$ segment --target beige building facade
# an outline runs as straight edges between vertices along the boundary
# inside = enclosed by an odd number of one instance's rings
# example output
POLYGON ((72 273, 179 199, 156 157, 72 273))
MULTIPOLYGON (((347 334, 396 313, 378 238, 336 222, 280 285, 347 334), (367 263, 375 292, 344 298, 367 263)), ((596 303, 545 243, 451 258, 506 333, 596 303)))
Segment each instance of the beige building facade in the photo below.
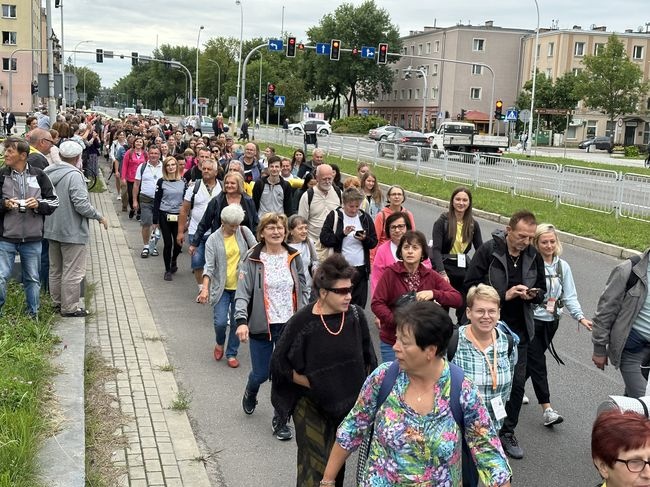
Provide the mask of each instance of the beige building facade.
MULTIPOLYGON (((606 27, 592 25, 588 30, 575 25, 572 29, 540 30, 537 54, 537 70, 553 80, 570 72, 577 74, 585 68, 582 62, 585 55, 594 55, 606 44, 608 39, 614 33, 606 31, 606 27)), ((611 136, 617 145, 647 145, 650 141, 650 97, 639 102, 638 113, 625 115, 612 122, 607 120, 607 116, 600 112, 586 107, 583 101, 576 107, 566 107, 575 111, 566 135, 568 143, 576 143, 588 138, 598 136, 611 136)), ((650 33, 628 30, 615 35, 623 42, 629 58, 641 68, 644 80, 650 79, 650 33)), ((521 72, 524 84, 532 75, 532 55, 535 44, 535 34, 525 38, 523 60, 521 72)))
MULTIPOLYGON (((462 113, 471 112, 473 120, 481 131, 486 131, 497 100, 502 100, 505 108, 514 105, 522 82, 520 78, 524 40, 531 31, 498 27, 489 21, 480 26, 458 25, 451 27, 425 27, 423 31, 413 32, 402 38, 403 45, 400 60, 390 66, 394 71, 394 83, 390 92, 380 92, 377 100, 373 102, 362 101, 358 104, 361 111, 384 117, 392 124, 409 129, 420 129, 422 124, 422 112, 426 96, 425 131, 433 131, 442 120, 457 120, 462 113), (404 69, 410 67, 416 68, 421 67, 427 74, 427 86, 425 91, 424 80, 414 72, 410 79, 404 79, 404 69)), ((495 123, 495 130, 504 131, 503 123, 495 123)), ((389 52, 393 52, 389 45, 389 52)))

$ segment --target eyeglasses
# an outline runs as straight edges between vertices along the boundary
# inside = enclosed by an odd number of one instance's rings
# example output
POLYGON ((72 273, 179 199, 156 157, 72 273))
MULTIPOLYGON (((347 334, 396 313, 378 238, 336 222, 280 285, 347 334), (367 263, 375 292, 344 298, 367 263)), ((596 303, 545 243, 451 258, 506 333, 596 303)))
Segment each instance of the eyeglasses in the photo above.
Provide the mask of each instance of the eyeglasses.
POLYGON ((401 230, 406 229, 406 224, 396 224, 394 225, 390 225, 389 229, 392 230, 401 230))
POLYGON ((45 139, 45 138, 41 140, 48 142, 52 144, 54 144, 54 141, 51 139, 45 139))
POLYGON ((351 294, 353 290, 353 287, 344 287, 342 288, 325 288, 327 291, 332 292, 339 295, 344 295, 351 294))
POLYGON ((631 460, 615 459, 616 462, 624 463, 629 471, 629 472, 634 473, 639 473, 643 471, 646 465, 650 465, 650 461, 639 459, 629 459, 631 460))
POLYGON ((268 230, 272 232, 278 231, 276 232, 284 231, 284 228, 286 227, 279 225, 266 225, 268 226, 264 227, 264 230, 268 230))
POLYGON ((471 310, 472 313, 481 316, 483 316, 487 314, 489 317, 494 317, 498 315, 499 310, 489 309, 491 310, 480 309, 476 309, 478 310, 471 310))

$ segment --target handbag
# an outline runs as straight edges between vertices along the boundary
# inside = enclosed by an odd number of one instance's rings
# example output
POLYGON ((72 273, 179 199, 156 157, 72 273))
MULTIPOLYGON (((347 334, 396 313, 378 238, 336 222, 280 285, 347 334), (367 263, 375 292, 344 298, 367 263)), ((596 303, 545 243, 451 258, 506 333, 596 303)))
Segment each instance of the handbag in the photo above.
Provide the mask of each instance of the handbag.
POLYGON ((404 306, 408 304, 416 301, 416 292, 414 291, 410 291, 398 297, 395 303, 394 307, 397 308, 404 306))
POLYGON ((370 447, 374 433, 374 426, 377 412, 388 396, 395 383, 400 370, 398 361, 394 361, 388 368, 383 378, 377 397, 377 401, 375 411, 375 417, 370 425, 362 443, 358 449, 358 460, 355 478, 356 480, 356 485, 361 485, 364 480, 367 462, 370 450, 370 447))

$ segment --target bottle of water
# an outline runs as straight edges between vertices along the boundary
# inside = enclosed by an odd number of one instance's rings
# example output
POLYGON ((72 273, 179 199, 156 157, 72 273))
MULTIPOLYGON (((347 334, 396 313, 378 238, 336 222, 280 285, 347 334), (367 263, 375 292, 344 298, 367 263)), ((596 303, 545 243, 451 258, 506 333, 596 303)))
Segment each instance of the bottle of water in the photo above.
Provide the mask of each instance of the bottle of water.
POLYGON ((156 248, 156 246, 158 242, 161 237, 160 228, 156 226, 156 229, 151 232, 151 236, 150 237, 148 247, 149 245, 149 252, 152 253, 156 248))

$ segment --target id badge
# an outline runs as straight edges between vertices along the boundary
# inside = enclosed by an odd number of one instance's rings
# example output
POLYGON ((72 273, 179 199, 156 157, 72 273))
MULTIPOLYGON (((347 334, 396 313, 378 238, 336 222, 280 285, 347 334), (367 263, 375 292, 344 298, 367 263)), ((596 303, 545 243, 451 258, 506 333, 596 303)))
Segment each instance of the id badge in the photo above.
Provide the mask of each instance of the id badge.
POLYGON ((496 396, 490 400, 495 417, 496 420, 498 421, 506 417, 507 415, 504 405, 500 396, 496 396))
POLYGON ((555 313, 556 307, 556 298, 548 298, 546 305, 546 311, 551 314, 555 313))
POLYGON ((177 222, 178 220, 178 215, 176 214, 167 214, 167 221, 170 222, 177 222))
POLYGON ((466 254, 462 253, 463 254, 457 254, 457 266, 460 268, 466 268, 466 254))

